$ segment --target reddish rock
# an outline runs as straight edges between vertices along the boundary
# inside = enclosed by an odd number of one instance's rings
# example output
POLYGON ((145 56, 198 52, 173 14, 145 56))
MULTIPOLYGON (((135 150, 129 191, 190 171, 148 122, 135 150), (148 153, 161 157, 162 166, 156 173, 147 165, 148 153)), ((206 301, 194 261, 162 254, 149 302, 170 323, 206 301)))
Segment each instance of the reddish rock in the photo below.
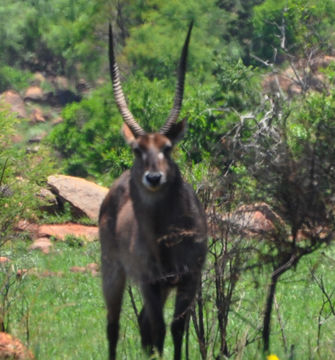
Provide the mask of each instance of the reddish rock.
POLYGON ((242 207, 237 210, 235 217, 235 221, 237 221, 241 227, 244 227, 253 232, 266 232, 274 230, 274 225, 270 219, 266 217, 266 215, 261 211, 256 208, 258 207, 242 207))
POLYGON ((70 271, 76 273, 88 273, 92 275, 93 276, 98 276, 99 274, 99 268, 98 264, 94 263, 91 263, 85 266, 75 266, 71 267, 70 271))
POLYGON ((7 333, 3 332, 0 332, 0 359, 17 360, 23 360, 34 359, 34 357, 32 353, 17 339, 11 335, 7 333))
POLYGON ((93 270, 95 271, 99 271, 99 265, 96 263, 89 263, 86 267, 88 270, 93 271, 93 270))
POLYGON ((18 223, 15 228, 18 231, 25 231, 30 233, 32 238, 36 239, 43 238, 47 238, 54 237, 59 240, 64 241, 66 237, 70 235, 86 239, 88 241, 93 241, 98 239, 98 226, 89 226, 78 224, 73 223, 59 224, 44 224, 40 225, 36 224, 32 224, 24 220, 18 223))
POLYGON ((27 100, 39 102, 39 101, 43 101, 44 97, 43 90, 38 86, 30 86, 26 91, 24 96, 24 100, 27 101, 27 100))
POLYGON ((39 250, 43 252, 44 254, 48 254, 50 252, 50 248, 53 246, 51 241, 49 238, 45 237, 41 237, 41 238, 36 239, 30 247, 29 246, 30 250, 39 250))
POLYGON ((63 122, 64 121, 62 117, 60 116, 56 117, 56 118, 52 120, 52 125, 57 125, 63 122))
POLYGON ((41 278, 50 277, 61 277, 63 276, 63 272, 60 271, 56 272, 48 270, 43 270, 45 271, 38 273, 40 272, 35 272, 34 276, 35 274, 36 276, 41 278))
POLYGON ((33 124, 39 123, 43 123, 46 122, 46 119, 44 115, 42 110, 39 108, 35 108, 34 110, 33 108, 31 115, 30 114, 30 119, 33 124))
POLYGON ((10 261, 9 258, 1 256, 0 257, 0 265, 3 264, 5 264, 9 262, 10 261))
MULTIPOLYGON (((27 115, 24 103, 20 95, 14 91, 10 90, 5 92, 0 95, 0 100, 4 102, 6 104, 8 104, 11 111, 16 113, 18 116, 23 118, 27 117, 27 115)), ((2 105, 0 105, 0 109, 4 109, 2 105)))
POLYGON ((97 222, 100 206, 108 191, 108 189, 81 178, 71 176, 59 175, 48 176, 48 184, 55 193, 62 199, 70 203, 75 210, 86 215, 97 222))
POLYGON ((98 276, 99 274, 99 265, 95 263, 91 263, 87 265, 86 268, 89 273, 91 273, 92 276, 98 276))
POLYGON ((241 231, 249 235, 272 234, 276 233, 279 228, 282 229, 284 228, 285 224, 278 214, 275 213, 268 204, 264 203, 257 203, 253 204, 240 206, 236 211, 231 214, 223 216, 222 221, 227 222, 236 227, 241 231))
POLYGON ((39 230, 39 226, 40 225, 31 223, 26 220, 20 220, 16 226, 15 225, 15 230, 20 231, 24 231, 30 233, 33 238, 35 238, 38 236, 39 230))
POLYGON ((66 236, 72 235, 76 237, 84 238, 88 241, 93 241, 98 239, 98 226, 88 226, 79 224, 69 223, 66 224, 41 225, 40 225, 38 230, 39 236, 48 236, 48 237, 52 236, 59 240, 65 241, 66 236))
POLYGON ((74 266, 70 268, 70 271, 76 273, 85 273, 86 271, 86 267, 78 266, 74 266))

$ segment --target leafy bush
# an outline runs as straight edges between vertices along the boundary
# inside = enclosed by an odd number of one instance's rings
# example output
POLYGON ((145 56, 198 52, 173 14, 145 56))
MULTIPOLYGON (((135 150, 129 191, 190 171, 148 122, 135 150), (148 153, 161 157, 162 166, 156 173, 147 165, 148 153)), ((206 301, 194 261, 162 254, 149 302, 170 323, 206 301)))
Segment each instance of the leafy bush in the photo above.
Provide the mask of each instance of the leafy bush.
POLYGON ((269 282, 267 299, 264 307, 263 332, 264 351, 270 351, 270 325, 276 287, 280 277, 286 272, 295 268, 303 257, 329 245, 334 239, 334 202, 333 195, 335 190, 334 171, 335 151, 332 145, 335 134, 334 124, 335 110, 334 104, 335 88, 330 86, 328 94, 309 93, 303 98, 298 98, 288 106, 286 99, 269 100, 270 106, 265 108, 260 114, 256 112, 247 117, 241 116, 239 122, 233 125, 231 131, 225 135, 227 150, 231 158, 229 170, 225 172, 233 185, 228 191, 236 190, 241 197, 242 203, 261 204, 268 204, 279 216, 273 223, 273 231, 264 231, 262 238, 267 246, 259 250, 258 255, 262 264, 271 264, 271 281, 269 282))
POLYGON ((288 51, 293 54, 300 55, 304 54, 309 49, 313 49, 316 45, 319 49, 328 50, 334 45, 334 35, 331 35, 335 22, 335 5, 333 1, 329 0, 320 1, 316 0, 310 0, 306 1, 302 0, 267 0, 260 5, 255 7, 253 21, 254 26, 253 43, 253 49, 259 57, 265 60, 273 59, 275 53, 275 49, 288 51))
POLYGON ((83 0, 77 1, 63 0, 53 4, 52 8, 46 1, 38 10, 39 16, 41 16, 40 26, 41 38, 51 52, 62 60, 64 66, 60 70, 65 72, 68 76, 72 76, 78 72, 85 73, 85 76, 95 77, 100 67, 101 53, 100 49, 106 42, 100 44, 100 40, 96 35, 95 29, 105 16, 105 12, 100 9, 105 6, 97 0, 88 2, 83 0), (48 11, 44 12, 47 7, 48 11))
POLYGON ((0 61, 1 65, 6 64, 12 66, 18 64, 23 57, 26 56, 29 49, 24 49, 24 39, 29 31, 27 33, 28 25, 28 19, 34 16, 35 12, 34 8, 27 6, 27 4, 17 1, 5 0, 1 2, 0 9, 0 31, 2 35, 2 40, 0 44, 0 61))
POLYGON ((22 148, 13 143, 12 137, 19 122, 12 114, 5 110, 0 110, 0 210, 0 246, 12 238, 13 234, 13 227, 18 221, 26 218, 31 219, 36 217, 36 212, 40 202, 38 195, 40 186, 44 184, 46 176, 51 172, 51 163, 47 152, 40 149, 38 153, 28 153, 22 148))
POLYGON ((4 66, 0 67, 0 92, 2 92, 9 89, 13 89, 17 91, 20 91, 29 86, 29 80, 31 79, 31 75, 29 72, 20 70, 13 67, 8 66, 4 66))
POLYGON ((96 35, 95 29, 101 21, 101 16, 106 13, 100 9, 106 6, 97 1, 84 1, 62 0, 52 4, 45 0, 29 0, 24 2, 17 0, 4 0, 0 6, 0 31, 2 35, 2 40, 0 46, 0 65, 19 66, 27 66, 33 70, 47 71, 54 71, 74 77, 79 72, 83 71, 87 74, 96 75, 99 68, 101 52, 99 46, 99 40, 96 35))
POLYGON ((105 172, 109 171, 112 177, 117 176, 129 163, 131 156, 124 144, 123 140, 120 134, 121 121, 116 107, 112 105, 112 99, 111 88, 109 85, 101 88, 96 91, 88 98, 79 103, 74 103, 66 107, 63 112, 64 121, 53 129, 49 137, 52 144, 61 154, 64 159, 64 166, 67 173, 72 175, 85 177, 89 176, 100 177, 104 177, 105 172))
POLYGON ((195 24, 192 36, 191 45, 189 51, 189 71, 196 73, 200 79, 200 74, 205 75, 210 73, 212 52, 214 48, 221 52, 225 45, 219 39, 220 35, 226 30, 226 23, 229 16, 227 12, 217 6, 216 1, 210 0, 192 0, 187 2, 178 1, 168 2, 156 1, 144 7, 140 13, 142 21, 130 28, 130 37, 127 42, 123 53, 128 62, 130 62, 132 69, 143 71, 146 77, 151 79, 158 78, 168 78, 175 73, 183 41, 186 35, 187 27, 190 21, 194 20, 195 24))

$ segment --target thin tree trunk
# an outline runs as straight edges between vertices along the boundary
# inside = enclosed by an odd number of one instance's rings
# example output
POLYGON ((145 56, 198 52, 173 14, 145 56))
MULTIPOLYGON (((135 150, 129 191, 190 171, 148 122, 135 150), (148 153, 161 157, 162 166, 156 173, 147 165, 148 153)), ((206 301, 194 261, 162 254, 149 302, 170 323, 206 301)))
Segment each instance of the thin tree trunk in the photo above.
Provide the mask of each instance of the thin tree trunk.
POLYGON ((270 339, 271 321, 271 317, 275 294, 276 290, 276 286, 280 276, 293 267, 299 261, 302 256, 307 254, 308 252, 300 253, 299 257, 297 254, 293 254, 285 261, 283 261, 281 265, 274 270, 271 276, 271 282, 269 286, 268 291, 264 313, 263 328, 262 339, 263 337, 263 348, 264 352, 268 352, 270 348, 270 339))
POLYGON ((271 277, 271 282, 268 289, 268 293, 266 301, 264 316, 263 325, 263 335, 262 333, 263 341, 263 348, 264 352, 268 352, 270 347, 270 339, 271 321, 271 317, 276 287, 279 277, 279 275, 275 275, 271 277))

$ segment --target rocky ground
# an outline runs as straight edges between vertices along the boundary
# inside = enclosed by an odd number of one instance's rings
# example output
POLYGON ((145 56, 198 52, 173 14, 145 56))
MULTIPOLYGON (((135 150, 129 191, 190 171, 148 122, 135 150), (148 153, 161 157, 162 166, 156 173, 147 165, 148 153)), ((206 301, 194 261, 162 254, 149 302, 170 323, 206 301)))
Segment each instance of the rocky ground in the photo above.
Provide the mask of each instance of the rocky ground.
MULTIPOLYGON (((30 127, 36 127, 42 124, 48 125, 51 127, 62 121, 61 112, 64 106, 72 102, 79 102, 83 97, 89 93, 90 87, 88 83, 83 79, 73 82, 62 76, 47 76, 37 71, 33 76, 30 82, 30 86, 20 92, 15 91, 10 89, 0 94, 0 108, 8 108, 19 117, 28 120, 30 127)), ((29 142, 35 143, 41 141, 48 133, 42 130, 31 138, 25 139, 29 142)), ((23 140, 18 134, 16 141, 19 142, 23 140)))
MULTIPOLYGON (((81 178, 63 175, 54 175, 48 177, 47 188, 43 193, 50 205, 47 211, 56 211, 60 206, 63 207, 65 202, 70 205, 72 213, 79 217, 85 216, 95 224, 97 223, 100 205, 108 191, 108 189, 81 178)), ((76 223, 52 224, 35 224, 24 221, 20 221, 17 226, 17 230, 28 232, 33 240, 30 250, 39 250, 45 253, 49 253, 53 245, 53 241, 64 241, 67 236, 71 236, 82 239, 85 241, 94 241, 98 239, 98 229, 97 225, 84 225, 76 223)))

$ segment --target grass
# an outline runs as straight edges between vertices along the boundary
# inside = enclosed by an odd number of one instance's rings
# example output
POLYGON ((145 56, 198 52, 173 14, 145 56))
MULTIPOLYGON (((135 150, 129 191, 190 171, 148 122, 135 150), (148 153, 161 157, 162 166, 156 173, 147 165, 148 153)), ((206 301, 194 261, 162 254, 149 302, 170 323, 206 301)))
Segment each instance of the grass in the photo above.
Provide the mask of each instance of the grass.
MULTIPOLYGON (((72 266, 84 266, 92 262, 99 262, 99 246, 97 242, 87 244, 82 247, 74 247, 68 243, 56 242, 53 250, 48 256, 36 251, 32 252, 27 250, 29 242, 18 240, 1 248, 1 256, 8 256, 12 263, 1 268, 1 304, 5 298, 6 314, 5 322, 10 332, 28 345, 35 355, 37 360, 90 360, 107 359, 107 343, 105 335, 105 309, 101 289, 101 277, 95 277, 88 273, 75 273, 70 270, 72 266), (30 271, 19 280, 16 275, 18 269, 26 269, 30 271), (10 283, 8 296, 4 297, 6 285, 10 283)), ((284 275, 278 286, 272 321, 271 351, 281 359, 332 359, 335 348, 335 316, 331 316, 331 307, 326 304, 321 312, 323 302, 325 298, 311 274, 313 270, 319 280, 322 276, 329 295, 335 288, 334 249, 330 247, 325 254, 320 251, 301 261, 296 270, 284 275), (323 321, 319 347, 317 347, 319 317, 323 321)), ((265 298, 265 286, 269 275, 265 272, 259 275, 257 288, 248 273, 240 281, 230 319, 228 331, 228 341, 231 348, 241 344, 233 359, 264 359, 261 349, 258 328, 262 320, 261 316, 265 298), (256 341, 245 348, 244 339, 252 334, 256 334, 256 341)), ((119 359, 131 360, 144 358, 140 348, 140 338, 135 316, 127 293, 124 300, 118 351, 119 359)), ((214 359, 217 336, 214 324, 217 317, 214 298, 209 298, 206 304, 207 313, 206 317, 208 334, 211 340, 208 359, 214 359)), ((193 329, 190 333, 190 359, 195 360, 200 359, 197 342, 193 329)), ((171 337, 168 333, 164 350, 164 359, 171 359, 173 352, 171 337)), ((170 324, 173 308, 173 298, 168 301, 165 313, 167 324, 170 324)), ((135 290, 137 302, 140 308, 140 297, 135 290)))
MULTIPOLYGON (((320 343, 318 347, 318 339, 319 317, 325 296, 313 278, 312 272, 316 277, 325 279, 325 287, 333 302, 335 301, 333 294, 335 289, 334 259, 335 255, 334 246, 325 252, 319 251, 309 257, 303 258, 295 270, 287 272, 281 279, 278 285, 275 304, 272 315, 271 352, 275 354, 281 359, 333 359, 335 347, 334 337, 335 333, 335 317, 328 305, 324 308, 321 318, 322 323, 320 343)), ((243 338, 244 333, 254 334, 256 326, 261 326, 262 316, 266 293, 265 286, 269 279, 265 271, 259 278, 259 283, 257 289, 248 280, 248 274, 241 282, 237 292, 242 300, 238 302, 230 316, 231 322, 228 331, 231 343, 235 342, 239 338, 243 338), (246 320, 241 321, 241 317, 246 320)), ((242 359, 262 359, 261 351, 262 345, 258 340, 256 342, 245 348, 242 359)))
POLYGON ((10 309, 13 314, 9 323, 12 333, 22 339, 29 340, 29 346, 35 354, 37 359, 97 359, 105 357, 96 354, 103 354, 105 349, 104 326, 104 306, 101 294, 100 278, 84 273, 74 273, 70 271, 72 266, 84 266, 91 262, 98 261, 98 243, 90 244, 83 248, 76 248, 60 243, 55 246, 54 252, 48 255, 44 255, 38 252, 31 252, 27 257, 24 253, 24 247, 17 249, 15 254, 8 254, 10 258, 14 256, 18 258, 14 269, 30 269, 31 274, 25 275, 22 280, 17 282, 12 290, 15 301, 10 309), (54 276, 49 276, 51 271, 54 276))

